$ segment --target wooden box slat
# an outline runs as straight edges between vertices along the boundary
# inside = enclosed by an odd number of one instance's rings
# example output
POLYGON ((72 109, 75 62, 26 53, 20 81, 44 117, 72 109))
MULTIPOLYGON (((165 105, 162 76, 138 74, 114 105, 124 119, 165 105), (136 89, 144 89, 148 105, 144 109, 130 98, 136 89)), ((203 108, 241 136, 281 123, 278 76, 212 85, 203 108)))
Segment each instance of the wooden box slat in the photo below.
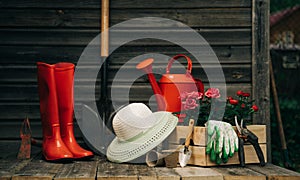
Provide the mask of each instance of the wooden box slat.
MULTIPOLYGON (((168 142, 171 144, 183 144, 187 135, 188 126, 177 126, 175 130, 173 132, 169 137, 168 142)), ((195 126, 194 128, 194 132, 192 137, 194 145, 201 146, 206 146, 207 142, 206 133, 207 135, 207 128, 205 127, 195 126)), ((264 125, 250 125, 246 127, 255 134, 259 139, 258 138, 260 145, 261 143, 265 143, 267 142, 266 137, 266 126, 264 125)), ((234 129, 236 129, 235 126, 234 129)))
MULTIPOLYGON (((207 147, 194 146, 190 146, 191 152, 192 150, 192 155, 190 161, 187 163, 192 165, 207 166, 216 166, 218 165, 211 161, 209 155, 206 154, 205 149, 207 147)), ((256 155, 256 153, 252 145, 244 145, 245 159, 245 163, 248 164, 254 163, 258 163, 259 161, 256 155)), ((229 158, 227 163, 225 164, 224 163, 220 165, 229 165, 239 164, 238 153, 236 152, 233 157, 229 158)), ((267 149, 266 144, 260 144, 260 146, 264 155, 266 162, 266 155, 267 149)))

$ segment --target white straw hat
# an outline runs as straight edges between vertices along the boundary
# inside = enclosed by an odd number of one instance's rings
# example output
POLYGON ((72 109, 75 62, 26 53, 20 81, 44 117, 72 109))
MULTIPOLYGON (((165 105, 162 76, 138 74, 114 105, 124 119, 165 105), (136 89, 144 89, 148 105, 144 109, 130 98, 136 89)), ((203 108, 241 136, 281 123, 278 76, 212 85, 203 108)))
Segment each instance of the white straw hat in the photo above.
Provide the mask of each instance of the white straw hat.
POLYGON ((154 148, 167 138, 175 128, 178 122, 178 118, 169 112, 161 111, 152 113, 152 112, 145 104, 139 103, 132 103, 119 110, 113 118, 113 126, 116 136, 116 138, 112 141, 107 150, 107 157, 110 161, 119 163, 126 162, 133 160, 145 154, 154 148))

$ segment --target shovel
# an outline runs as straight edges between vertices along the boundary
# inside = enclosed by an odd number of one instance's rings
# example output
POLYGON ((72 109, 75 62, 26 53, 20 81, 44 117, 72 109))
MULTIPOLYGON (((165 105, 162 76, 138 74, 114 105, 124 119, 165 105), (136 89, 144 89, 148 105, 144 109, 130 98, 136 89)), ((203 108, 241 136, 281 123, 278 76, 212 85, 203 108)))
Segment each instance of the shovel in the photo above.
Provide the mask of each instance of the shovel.
POLYGON ((192 136, 194 124, 194 120, 192 118, 189 122, 188 134, 186 138, 184 147, 181 150, 180 148, 179 155, 179 163, 181 167, 185 167, 190 159, 192 152, 189 148, 190 140, 192 136))

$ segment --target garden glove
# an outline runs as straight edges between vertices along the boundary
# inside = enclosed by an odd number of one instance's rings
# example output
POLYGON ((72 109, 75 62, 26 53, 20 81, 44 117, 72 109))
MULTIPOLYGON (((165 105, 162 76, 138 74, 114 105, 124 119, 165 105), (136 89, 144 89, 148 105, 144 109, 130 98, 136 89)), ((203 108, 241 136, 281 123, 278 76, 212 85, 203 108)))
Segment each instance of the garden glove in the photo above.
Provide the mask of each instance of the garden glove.
POLYGON ((225 164, 228 160, 228 157, 232 157, 235 151, 238 151, 238 139, 237 135, 232 126, 228 123, 222 121, 210 120, 206 123, 206 124, 208 136, 207 142, 206 153, 211 155, 210 156, 211 161, 216 162, 216 164, 220 164, 223 161, 225 164))

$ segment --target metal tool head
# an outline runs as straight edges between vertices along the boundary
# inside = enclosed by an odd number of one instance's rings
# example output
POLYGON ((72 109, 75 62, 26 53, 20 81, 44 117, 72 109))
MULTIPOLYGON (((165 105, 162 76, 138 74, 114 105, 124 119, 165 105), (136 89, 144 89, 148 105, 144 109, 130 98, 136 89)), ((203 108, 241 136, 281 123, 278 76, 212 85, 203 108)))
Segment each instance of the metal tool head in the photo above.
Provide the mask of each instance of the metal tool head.
POLYGON ((237 116, 235 116, 235 124, 237 129, 240 134, 242 134, 243 124, 243 119, 241 120, 241 124, 239 125, 237 120, 237 116))

